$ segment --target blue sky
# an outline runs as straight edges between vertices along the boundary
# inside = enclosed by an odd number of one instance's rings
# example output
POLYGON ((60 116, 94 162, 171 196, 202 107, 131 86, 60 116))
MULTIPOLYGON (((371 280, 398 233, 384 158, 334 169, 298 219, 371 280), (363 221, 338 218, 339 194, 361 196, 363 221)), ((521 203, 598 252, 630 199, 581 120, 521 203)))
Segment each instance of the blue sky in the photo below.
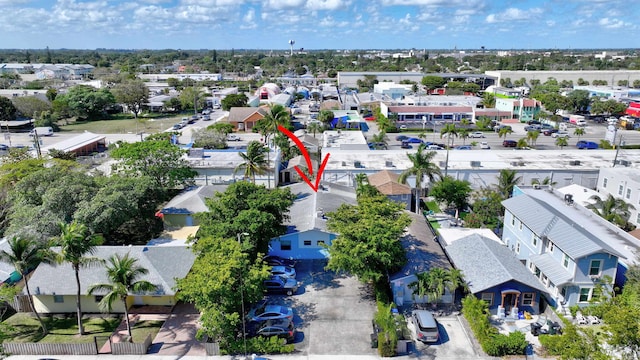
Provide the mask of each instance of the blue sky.
POLYGON ((64 48, 85 49, 106 48, 129 49, 289 49, 288 40, 295 40, 294 48, 317 49, 478 49, 483 46, 488 49, 534 49, 621 48, 640 47, 639 29, 640 7, 621 0, 233 0, 0 0, 0 48, 64 48))

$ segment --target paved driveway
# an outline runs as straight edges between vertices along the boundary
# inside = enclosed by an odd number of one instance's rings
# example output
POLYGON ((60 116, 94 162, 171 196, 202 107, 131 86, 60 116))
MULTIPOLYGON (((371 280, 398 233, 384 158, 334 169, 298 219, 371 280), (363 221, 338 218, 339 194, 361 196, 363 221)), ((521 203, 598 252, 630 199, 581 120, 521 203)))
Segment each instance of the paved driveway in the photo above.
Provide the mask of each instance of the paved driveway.
POLYGON ((294 342, 298 355, 377 355, 376 349, 372 349, 370 345, 370 334, 372 330, 372 321, 375 310, 375 302, 369 288, 363 285, 353 277, 337 274, 324 270, 325 261, 306 261, 296 264, 297 280, 303 284, 297 294, 291 297, 271 296, 272 300, 279 300, 290 305, 294 308, 294 322, 296 326, 296 337, 294 342))
MULTIPOLYGON (((468 334, 457 316, 448 316, 446 317, 438 317, 440 340, 434 344, 424 344, 418 341, 414 342, 414 346, 409 357, 424 359, 452 360, 456 359, 478 359, 479 357, 469 337, 473 334, 468 334)), ((415 330, 413 324, 409 320, 408 326, 415 338, 415 330)))
POLYGON ((196 340, 197 324, 200 315, 193 305, 181 303, 175 306, 170 316, 165 322, 155 338, 148 353, 156 353, 160 355, 201 356, 207 355, 203 345, 196 340))

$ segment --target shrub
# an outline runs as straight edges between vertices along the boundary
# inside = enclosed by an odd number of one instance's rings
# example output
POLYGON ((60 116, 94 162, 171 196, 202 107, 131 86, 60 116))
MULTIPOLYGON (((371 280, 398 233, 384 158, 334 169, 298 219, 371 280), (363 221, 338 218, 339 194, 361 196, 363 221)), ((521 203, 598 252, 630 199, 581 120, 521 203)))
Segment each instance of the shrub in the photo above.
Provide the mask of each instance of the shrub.
POLYGON ((571 305, 569 309, 572 316, 574 319, 576 316, 578 311, 580 311, 580 307, 577 305, 573 305, 572 307, 571 305))
POLYGON ((380 332, 378 335, 378 351, 380 356, 385 357, 395 356, 396 352, 398 337, 395 319, 391 311, 394 305, 392 304, 386 305, 385 303, 378 301, 377 306, 378 310, 375 315, 374 318, 375 323, 379 326, 380 332))
MULTIPOLYGON (((248 353, 269 354, 284 354, 291 353, 295 350, 293 344, 286 344, 285 340, 274 336, 272 337, 255 337, 246 340, 246 348, 248 353)), ((244 343, 243 339, 231 341, 225 349, 221 349, 224 354, 240 354, 244 352, 244 343)))
POLYGON ((503 334, 498 334, 490 338, 486 341, 482 343, 483 349, 488 355, 493 356, 516 355, 523 355, 528 344, 525 338, 525 335, 521 332, 517 331, 515 332, 511 332, 508 336, 503 334))

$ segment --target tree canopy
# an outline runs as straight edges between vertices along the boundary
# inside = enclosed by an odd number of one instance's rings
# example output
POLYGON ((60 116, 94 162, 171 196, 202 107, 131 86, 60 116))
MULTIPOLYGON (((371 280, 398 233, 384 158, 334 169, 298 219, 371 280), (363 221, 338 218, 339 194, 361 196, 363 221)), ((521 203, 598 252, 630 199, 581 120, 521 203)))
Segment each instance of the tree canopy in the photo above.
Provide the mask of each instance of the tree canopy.
POLYGON ((133 113, 136 118, 146 103, 148 103, 148 96, 149 92, 147 87, 142 80, 136 79, 131 80, 126 80, 115 85, 112 89, 116 102, 126 105, 127 109, 133 113))
POLYGON ((432 196, 439 202, 443 202, 449 207, 454 207, 459 210, 463 210, 468 203, 469 196, 472 190, 469 182, 464 180, 457 180, 449 176, 446 176, 432 186, 430 194, 432 196))
POLYGON ((69 89, 66 94, 58 95, 53 103, 54 109, 58 111, 62 116, 66 115, 75 116, 84 119, 93 119, 100 118, 105 112, 107 107, 116 103, 115 98, 109 89, 105 88, 99 89, 86 85, 77 85, 69 89))

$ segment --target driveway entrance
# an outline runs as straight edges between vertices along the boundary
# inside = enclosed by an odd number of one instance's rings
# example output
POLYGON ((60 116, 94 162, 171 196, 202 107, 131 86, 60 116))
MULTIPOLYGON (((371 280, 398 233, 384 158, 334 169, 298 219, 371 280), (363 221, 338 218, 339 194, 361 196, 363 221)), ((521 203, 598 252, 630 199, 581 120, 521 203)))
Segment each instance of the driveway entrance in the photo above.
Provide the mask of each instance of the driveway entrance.
POLYGON ((169 318, 166 320, 153 342, 149 352, 161 355, 200 356, 205 356, 206 352, 203 345, 196 339, 196 333, 198 328, 197 323, 200 316, 199 312, 190 304, 179 303, 174 308, 169 318))

